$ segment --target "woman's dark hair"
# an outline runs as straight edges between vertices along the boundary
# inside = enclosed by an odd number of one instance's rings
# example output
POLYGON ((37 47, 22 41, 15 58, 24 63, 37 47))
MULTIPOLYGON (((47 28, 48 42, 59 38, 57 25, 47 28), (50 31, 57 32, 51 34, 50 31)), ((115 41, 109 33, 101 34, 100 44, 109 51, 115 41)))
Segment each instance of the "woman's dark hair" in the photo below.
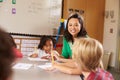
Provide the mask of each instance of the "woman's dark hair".
POLYGON ((77 36, 78 37, 86 37, 87 33, 84 26, 83 25, 83 21, 81 17, 76 13, 74 14, 68 18, 65 31, 64 32, 64 36, 67 41, 75 42, 74 41, 72 36, 69 32, 68 30, 68 26, 69 20, 72 18, 74 18, 78 19, 78 20, 81 25, 81 29, 77 36))
POLYGON ((5 30, 0 29, 0 80, 5 80, 9 77, 11 76, 12 72, 12 65, 11 65, 13 62, 15 58, 15 56, 12 49, 12 45, 10 41, 9 40, 9 34, 4 31, 5 30))
POLYGON ((44 36, 42 37, 41 37, 39 45, 38 44, 38 49, 41 48, 39 49, 43 49, 43 47, 46 43, 48 40, 52 40, 53 44, 54 47, 56 43, 56 41, 53 37, 49 36, 44 36))

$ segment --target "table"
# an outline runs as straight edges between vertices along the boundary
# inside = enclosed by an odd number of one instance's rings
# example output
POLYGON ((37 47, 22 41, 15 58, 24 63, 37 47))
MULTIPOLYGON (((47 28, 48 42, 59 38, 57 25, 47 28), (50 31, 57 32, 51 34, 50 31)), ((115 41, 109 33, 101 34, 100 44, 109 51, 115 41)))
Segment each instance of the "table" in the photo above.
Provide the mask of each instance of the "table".
POLYGON ((80 76, 78 75, 71 75, 63 73, 59 71, 47 71, 42 69, 38 67, 37 66, 37 65, 44 64, 45 64, 46 61, 42 62, 44 61, 31 61, 26 58, 23 58, 17 61, 18 64, 19 62, 22 63, 29 63, 34 65, 29 69, 27 70, 13 69, 14 73, 13 76, 13 80, 81 80, 80 76))

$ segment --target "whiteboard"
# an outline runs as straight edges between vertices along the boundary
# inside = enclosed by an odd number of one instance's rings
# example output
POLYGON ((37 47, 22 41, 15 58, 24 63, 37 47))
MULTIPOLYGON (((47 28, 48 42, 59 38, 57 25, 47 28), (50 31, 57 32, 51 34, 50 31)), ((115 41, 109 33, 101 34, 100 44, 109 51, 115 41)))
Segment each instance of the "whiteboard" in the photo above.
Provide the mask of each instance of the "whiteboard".
POLYGON ((7 32, 16 33, 29 34, 46 35, 53 35, 53 29, 58 28, 60 24, 61 15, 62 9, 62 0, 16 0, 16 4, 12 4, 12 0, 3 0, 3 2, 0 2, 0 26, 6 30, 7 32))

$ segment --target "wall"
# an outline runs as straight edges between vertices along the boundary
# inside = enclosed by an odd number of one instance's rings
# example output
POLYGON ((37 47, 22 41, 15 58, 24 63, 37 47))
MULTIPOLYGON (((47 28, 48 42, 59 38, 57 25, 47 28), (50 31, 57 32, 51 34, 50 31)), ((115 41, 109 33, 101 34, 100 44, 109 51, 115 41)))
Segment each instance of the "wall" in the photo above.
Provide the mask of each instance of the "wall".
MULTIPOLYGON (((118 37, 117 39, 118 29, 118 21, 119 7, 119 0, 106 0, 105 12, 106 11, 108 11, 108 18, 105 18, 104 29, 104 30, 103 45, 105 50, 113 53, 112 54, 111 56, 109 65, 113 67, 115 66, 115 62, 117 51, 116 52, 117 48, 117 41, 118 37), (115 12, 114 13, 114 17, 112 18, 111 19, 110 12, 111 11, 115 12)), ((107 12, 106 13, 107 15, 107 12)))
POLYGON ((86 1, 84 0, 64 0, 64 9, 63 16, 66 20, 67 19, 69 14, 68 10, 69 10, 70 8, 75 9, 81 10, 79 9, 85 10, 86 6, 86 1))
POLYGON ((101 42, 103 42, 103 33, 104 19, 105 4, 105 0, 91 0, 93 1, 87 0, 87 1, 86 5, 87 3, 86 8, 86 15, 85 13, 86 19, 85 18, 86 22, 86 27, 87 31, 90 36, 91 37, 92 37, 100 41, 101 42))
POLYGON ((82 15, 84 18, 86 29, 88 33, 89 36, 94 38, 100 41, 101 42, 103 42, 103 33, 104 19, 104 14, 105 0, 91 0, 93 1, 87 0, 64 0, 64 11, 63 16, 66 20, 69 14, 68 10, 71 8, 73 9, 84 10, 84 14, 82 15))

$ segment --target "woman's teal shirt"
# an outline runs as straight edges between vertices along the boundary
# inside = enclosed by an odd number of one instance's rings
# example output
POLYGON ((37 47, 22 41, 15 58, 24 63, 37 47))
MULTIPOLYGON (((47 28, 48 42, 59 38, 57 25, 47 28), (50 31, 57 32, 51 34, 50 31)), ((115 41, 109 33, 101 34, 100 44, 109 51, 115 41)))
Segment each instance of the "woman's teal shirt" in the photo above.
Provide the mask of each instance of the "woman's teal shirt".
POLYGON ((62 55, 64 58, 72 58, 72 51, 71 46, 72 48, 72 42, 68 42, 65 38, 63 38, 63 42, 62 55))

